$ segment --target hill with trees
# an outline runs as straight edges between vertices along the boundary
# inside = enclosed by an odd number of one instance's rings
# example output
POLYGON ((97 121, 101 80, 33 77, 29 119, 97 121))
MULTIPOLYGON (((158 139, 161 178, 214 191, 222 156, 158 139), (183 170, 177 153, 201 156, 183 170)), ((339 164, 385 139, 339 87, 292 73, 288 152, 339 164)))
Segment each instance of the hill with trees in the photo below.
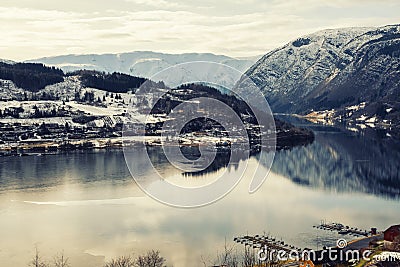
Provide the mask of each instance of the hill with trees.
POLYGON ((0 62, 0 79, 5 80, 9 80, 13 82, 17 87, 24 89, 31 92, 36 92, 44 88, 48 85, 50 85, 62 82, 64 79, 64 75, 63 71, 54 67, 48 67, 42 64, 38 63, 19 63, 11 64, 3 62, 0 62))

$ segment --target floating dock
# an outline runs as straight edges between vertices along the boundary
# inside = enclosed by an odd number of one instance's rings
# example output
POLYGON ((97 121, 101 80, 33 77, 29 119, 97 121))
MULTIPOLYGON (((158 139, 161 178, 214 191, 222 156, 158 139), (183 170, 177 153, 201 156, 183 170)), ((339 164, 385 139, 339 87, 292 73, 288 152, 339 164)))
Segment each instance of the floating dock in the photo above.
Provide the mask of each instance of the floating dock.
POLYGON ((303 251, 303 249, 296 247, 276 238, 271 236, 259 235, 251 236, 248 235, 240 237, 235 237, 233 240, 237 243, 245 245, 255 249, 257 248, 259 249, 267 247, 269 249, 281 250, 282 251, 289 252, 295 250, 299 251, 299 252, 303 251))
POLYGON ((366 236, 366 237, 372 234, 372 232, 354 227, 346 226, 340 223, 327 223, 323 221, 318 225, 314 225, 313 227, 319 229, 327 231, 335 231, 339 234, 344 235, 352 235, 357 237, 366 236))

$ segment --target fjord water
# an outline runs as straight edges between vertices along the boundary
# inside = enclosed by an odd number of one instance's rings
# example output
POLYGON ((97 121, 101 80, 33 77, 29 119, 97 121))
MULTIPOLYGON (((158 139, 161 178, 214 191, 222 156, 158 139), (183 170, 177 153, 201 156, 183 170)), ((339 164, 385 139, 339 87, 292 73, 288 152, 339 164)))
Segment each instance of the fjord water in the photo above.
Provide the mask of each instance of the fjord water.
MULTIPOLYGON (((231 245, 235 236, 247 234, 269 234, 300 247, 319 248, 323 245, 331 245, 337 237, 334 233, 326 233, 311 227, 323 219, 365 229, 376 227, 381 230, 392 224, 400 223, 400 179, 399 175, 400 149, 399 144, 372 130, 361 133, 352 133, 332 127, 314 127, 316 138, 312 145, 277 151, 272 170, 263 186, 255 194, 248 194, 250 177, 246 176, 232 192, 221 200, 211 205, 195 209, 179 209, 160 204, 143 193, 136 185, 127 169, 122 150, 77 151, 52 155, 9 157, 0 157, 0 266, 28 266, 36 245, 45 260, 51 261, 53 256, 62 251, 67 255, 72 267, 102 266, 103 261, 119 255, 138 254, 151 249, 158 249, 171 266, 203 266, 203 261, 211 262, 223 248, 225 242, 231 245)), ((211 182, 224 171, 236 174, 237 168, 226 169, 223 164, 210 171, 194 176, 182 174, 166 162, 160 150, 152 148, 149 153, 160 173, 177 183, 199 185, 211 182)), ((248 164, 249 170, 262 163, 264 159, 254 156, 238 164, 248 164)), ((143 164, 142 151, 137 151, 134 164, 143 164)), ((142 173, 146 173, 145 165, 142 173)))

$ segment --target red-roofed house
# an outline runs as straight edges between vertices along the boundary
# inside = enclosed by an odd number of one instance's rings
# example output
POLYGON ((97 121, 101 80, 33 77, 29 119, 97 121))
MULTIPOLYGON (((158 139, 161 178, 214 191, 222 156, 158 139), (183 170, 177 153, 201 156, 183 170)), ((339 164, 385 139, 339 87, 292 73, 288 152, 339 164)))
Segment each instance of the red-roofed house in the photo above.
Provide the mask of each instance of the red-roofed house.
POLYGON ((398 243, 400 239, 400 225, 394 225, 390 227, 385 231, 384 232, 384 244, 385 248, 390 249, 394 249, 392 248, 396 245, 393 243, 398 243))

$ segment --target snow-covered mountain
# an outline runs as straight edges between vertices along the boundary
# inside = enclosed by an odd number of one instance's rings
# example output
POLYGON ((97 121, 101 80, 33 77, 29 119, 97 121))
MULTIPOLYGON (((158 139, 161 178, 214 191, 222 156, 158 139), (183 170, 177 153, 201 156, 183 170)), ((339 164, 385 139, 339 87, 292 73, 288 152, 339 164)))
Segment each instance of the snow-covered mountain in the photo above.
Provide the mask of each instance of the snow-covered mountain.
POLYGON ((15 62, 10 60, 4 59, 0 59, 0 63, 13 64, 15 64, 15 62))
POLYGON ((368 107, 371 103, 383 103, 400 102, 400 25, 391 25, 378 28, 348 28, 320 31, 297 39, 265 55, 245 73, 262 89, 274 112, 293 112, 306 114, 313 110, 321 110, 338 109, 366 102, 368 107))
POLYGON ((137 51, 137 52, 114 54, 101 54, 79 55, 67 55, 29 60, 26 62, 38 62, 43 63, 49 66, 56 66, 66 72, 82 69, 95 70, 109 72, 119 72, 141 77, 150 78, 155 74, 171 66, 181 63, 195 61, 210 61, 225 64, 240 71, 245 71, 256 62, 259 57, 238 59, 222 55, 217 55, 209 53, 195 53, 173 54, 169 54, 146 51, 137 51))

